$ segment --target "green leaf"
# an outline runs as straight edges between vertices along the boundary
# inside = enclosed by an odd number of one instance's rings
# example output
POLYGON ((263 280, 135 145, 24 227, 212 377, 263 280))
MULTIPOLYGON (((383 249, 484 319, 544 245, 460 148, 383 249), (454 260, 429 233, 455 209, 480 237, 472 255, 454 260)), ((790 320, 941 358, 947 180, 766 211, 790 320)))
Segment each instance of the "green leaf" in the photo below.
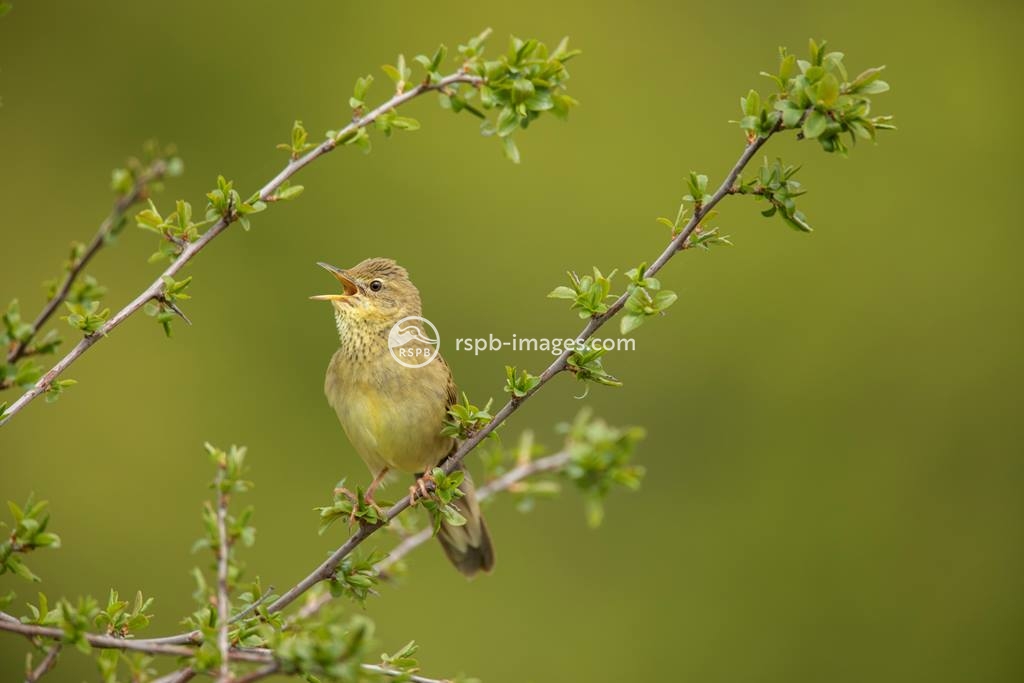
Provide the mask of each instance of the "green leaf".
POLYGON ((304 190, 304 186, 300 185, 291 186, 286 184, 277 190, 273 196, 273 201, 287 201, 295 198, 301 194, 304 190))
POLYGON ((520 156, 518 148, 511 136, 501 138, 505 157, 516 164, 520 163, 520 156))
POLYGON ((550 298, 568 299, 573 300, 576 298, 576 291, 569 287, 562 285, 563 286, 558 286, 547 295, 550 298))
POLYGON ((413 131, 420 129, 420 123, 415 119, 408 117, 396 116, 391 120, 391 125, 395 128, 402 130, 413 131))
POLYGON ((540 378, 531 374, 524 370, 519 372, 514 366, 506 366, 506 384, 504 391, 511 394, 515 398, 523 398, 536 388, 540 382, 540 378))
POLYGON ((357 78, 353 91, 353 95, 349 100, 349 105, 354 109, 363 107, 365 103, 364 101, 369 89, 372 84, 374 79, 372 75, 369 74, 364 77, 357 78))
POLYGON ((876 80, 859 88, 858 91, 861 94, 870 95, 883 93, 888 91, 890 88, 889 84, 885 81, 880 80, 876 80))
POLYGON ((673 304, 679 298, 675 292, 667 290, 661 290, 654 295, 653 306, 659 312, 664 310, 673 304))
POLYGON ((830 107, 835 104, 840 92, 840 87, 839 82, 835 75, 830 73, 825 75, 818 84, 817 88, 818 102, 825 106, 830 107))
POLYGON ((501 137, 505 137, 511 134, 516 129, 519 124, 518 116, 513 108, 509 107, 502 110, 497 120, 496 129, 497 135, 501 137))
POLYGON ((402 80, 400 71, 396 67, 389 64, 384 64, 381 68, 390 79, 397 84, 402 80))
POLYGON ((805 137, 811 139, 817 138, 826 130, 828 123, 828 117, 819 111, 812 111, 806 120, 803 126, 803 132, 805 137))
POLYGON ((647 316, 628 313, 623 315, 620 321, 620 334, 627 335, 643 324, 647 316))
POLYGON ((32 572, 19 557, 10 557, 7 561, 6 565, 8 569, 16 575, 26 580, 33 582, 40 582, 41 578, 32 572))

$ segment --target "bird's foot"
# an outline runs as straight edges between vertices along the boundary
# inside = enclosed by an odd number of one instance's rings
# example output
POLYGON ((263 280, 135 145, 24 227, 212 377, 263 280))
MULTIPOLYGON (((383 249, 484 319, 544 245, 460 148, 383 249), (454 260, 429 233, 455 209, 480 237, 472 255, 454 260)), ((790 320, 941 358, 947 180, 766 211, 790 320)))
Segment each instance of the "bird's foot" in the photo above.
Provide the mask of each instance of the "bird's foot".
POLYGON ((361 496, 345 487, 339 486, 334 489, 335 496, 344 496, 351 504, 351 510, 348 516, 348 525, 351 527, 362 522, 367 507, 371 508, 376 514, 379 519, 384 519, 386 515, 385 511, 376 503, 371 492, 361 496))
POLYGON ((429 498, 430 492, 428 485, 435 482, 433 475, 428 472, 418 477, 416 481, 410 488, 410 505, 415 505, 419 499, 429 498))
POLYGON ((335 496, 341 495, 347 498, 354 503, 358 502, 357 500, 357 496, 344 486, 337 486, 333 492, 335 496))
POLYGON ((385 520, 387 515, 386 510, 376 503, 372 492, 368 492, 365 496, 363 501, 365 505, 373 510, 379 520, 385 520))

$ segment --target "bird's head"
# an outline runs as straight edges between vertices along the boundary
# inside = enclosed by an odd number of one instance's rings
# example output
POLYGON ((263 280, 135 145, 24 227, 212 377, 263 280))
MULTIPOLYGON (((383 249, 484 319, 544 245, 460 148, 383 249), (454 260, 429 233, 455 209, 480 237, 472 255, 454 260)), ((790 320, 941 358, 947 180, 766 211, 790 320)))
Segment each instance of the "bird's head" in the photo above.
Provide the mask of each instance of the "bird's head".
POLYGON ((421 304, 419 292, 409 278, 407 271, 389 258, 369 258, 348 269, 342 269, 322 262, 318 264, 334 276, 341 285, 343 291, 339 293, 315 295, 311 299, 332 302, 339 331, 356 327, 366 331, 377 329, 386 330, 404 317, 421 315, 421 304))

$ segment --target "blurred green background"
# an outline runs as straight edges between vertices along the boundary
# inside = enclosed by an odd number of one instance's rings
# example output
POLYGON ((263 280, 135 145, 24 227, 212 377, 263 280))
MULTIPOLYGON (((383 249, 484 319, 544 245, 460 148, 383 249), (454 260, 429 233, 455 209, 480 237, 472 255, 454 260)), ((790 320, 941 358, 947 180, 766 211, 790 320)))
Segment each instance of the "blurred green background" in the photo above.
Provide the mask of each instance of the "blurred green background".
MULTIPOLYGON (((804 164, 805 210, 818 231, 807 237, 759 216, 752 202, 727 201, 719 220, 737 247, 673 260, 661 279, 682 297, 666 316, 636 332, 638 352, 609 356, 607 366, 627 384, 574 399, 582 387, 562 377, 516 415, 505 441, 528 426, 555 449, 553 425, 587 405, 614 423, 644 425, 650 433, 638 457, 650 474, 641 493, 614 496, 603 528, 591 532, 572 493, 523 517, 505 500, 488 509, 499 556, 496 574, 467 584, 432 546, 416 552, 408 581, 367 604, 386 649, 418 639, 427 674, 473 673, 487 681, 1020 681, 1024 675, 1024 548, 1019 393, 1022 379, 1019 257, 1024 241, 1014 210, 1020 114, 1021 6, 1010 3, 594 3, 522 1, 502 4, 210 3, 20 2, 0 26, 0 264, 0 302, 16 296, 34 314, 72 239, 86 239, 109 208, 108 172, 152 136, 177 143, 188 169, 158 200, 165 207, 181 196, 198 206, 220 172, 249 192, 277 171, 292 120, 300 117, 315 136, 346 121, 352 81, 403 51, 410 56, 494 26, 498 50, 510 32, 555 41, 567 33, 586 53, 572 65, 571 93, 583 103, 566 123, 545 119, 518 139, 524 163, 510 165, 468 116, 453 117, 426 97, 403 112, 421 119, 424 130, 377 143, 371 156, 340 150, 301 174, 306 194, 257 218, 250 234, 233 227, 193 263, 192 328, 179 325, 171 342, 149 318, 132 319, 67 373, 81 382, 54 406, 38 401, 0 432, 0 498, 48 497, 65 549, 33 558, 49 595, 145 591, 156 596, 154 634, 169 632, 191 607, 189 567, 206 559, 188 555, 210 471, 201 443, 249 445, 259 536, 246 560, 266 583, 288 587, 342 540, 341 529, 318 538, 314 512, 340 476, 366 477, 322 395, 322 374, 337 341, 329 310, 305 298, 332 285, 315 261, 352 264, 368 256, 394 256, 412 272, 460 385, 473 398, 502 397, 503 364, 540 369, 552 358, 544 353, 457 353, 456 336, 572 336, 580 325, 563 304, 543 298, 569 268, 627 268, 658 253, 667 237, 653 218, 674 212, 689 169, 705 170, 716 184, 740 151, 738 96, 751 87, 768 88, 758 70, 774 68, 779 43, 802 52, 809 36, 826 37, 853 70, 885 63, 894 91, 878 98, 879 113, 894 112, 901 130, 843 160, 791 139, 772 142, 766 153, 804 164), (454 601, 462 617, 442 622, 436 615, 454 601)), ((117 248, 101 253, 91 271, 110 287, 107 303, 119 308, 155 276, 152 236, 130 227, 117 248)), ((0 637, 0 678, 20 675, 25 642, 0 637)), ((67 655, 52 680, 95 679, 90 663, 67 655)))

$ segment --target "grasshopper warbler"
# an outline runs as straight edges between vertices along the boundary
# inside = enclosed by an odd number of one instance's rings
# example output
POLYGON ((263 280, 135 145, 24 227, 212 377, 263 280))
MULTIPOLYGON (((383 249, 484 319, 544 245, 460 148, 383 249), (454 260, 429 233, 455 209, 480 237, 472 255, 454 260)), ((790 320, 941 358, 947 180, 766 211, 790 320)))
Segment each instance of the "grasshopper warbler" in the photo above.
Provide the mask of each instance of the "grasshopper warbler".
MULTIPOLYGON (((341 345, 330 360, 325 381, 325 393, 349 440, 374 477, 366 493, 368 503, 388 472, 397 471, 421 476, 441 462, 457 445, 453 438, 440 435, 448 409, 458 398, 451 370, 439 354, 422 367, 407 367, 393 358, 388 344, 391 327, 408 316, 421 316, 421 296, 404 269, 388 258, 370 258, 347 270, 319 263, 341 283, 343 292, 310 297, 331 302, 341 345)), ((459 527, 442 522, 438 537, 447 556, 460 572, 468 576, 491 569, 494 561, 492 545, 468 472, 464 472, 465 477, 460 487, 464 495, 453 502, 467 523, 459 527)), ((419 321, 406 321, 419 329, 409 344, 426 346, 419 321)))

